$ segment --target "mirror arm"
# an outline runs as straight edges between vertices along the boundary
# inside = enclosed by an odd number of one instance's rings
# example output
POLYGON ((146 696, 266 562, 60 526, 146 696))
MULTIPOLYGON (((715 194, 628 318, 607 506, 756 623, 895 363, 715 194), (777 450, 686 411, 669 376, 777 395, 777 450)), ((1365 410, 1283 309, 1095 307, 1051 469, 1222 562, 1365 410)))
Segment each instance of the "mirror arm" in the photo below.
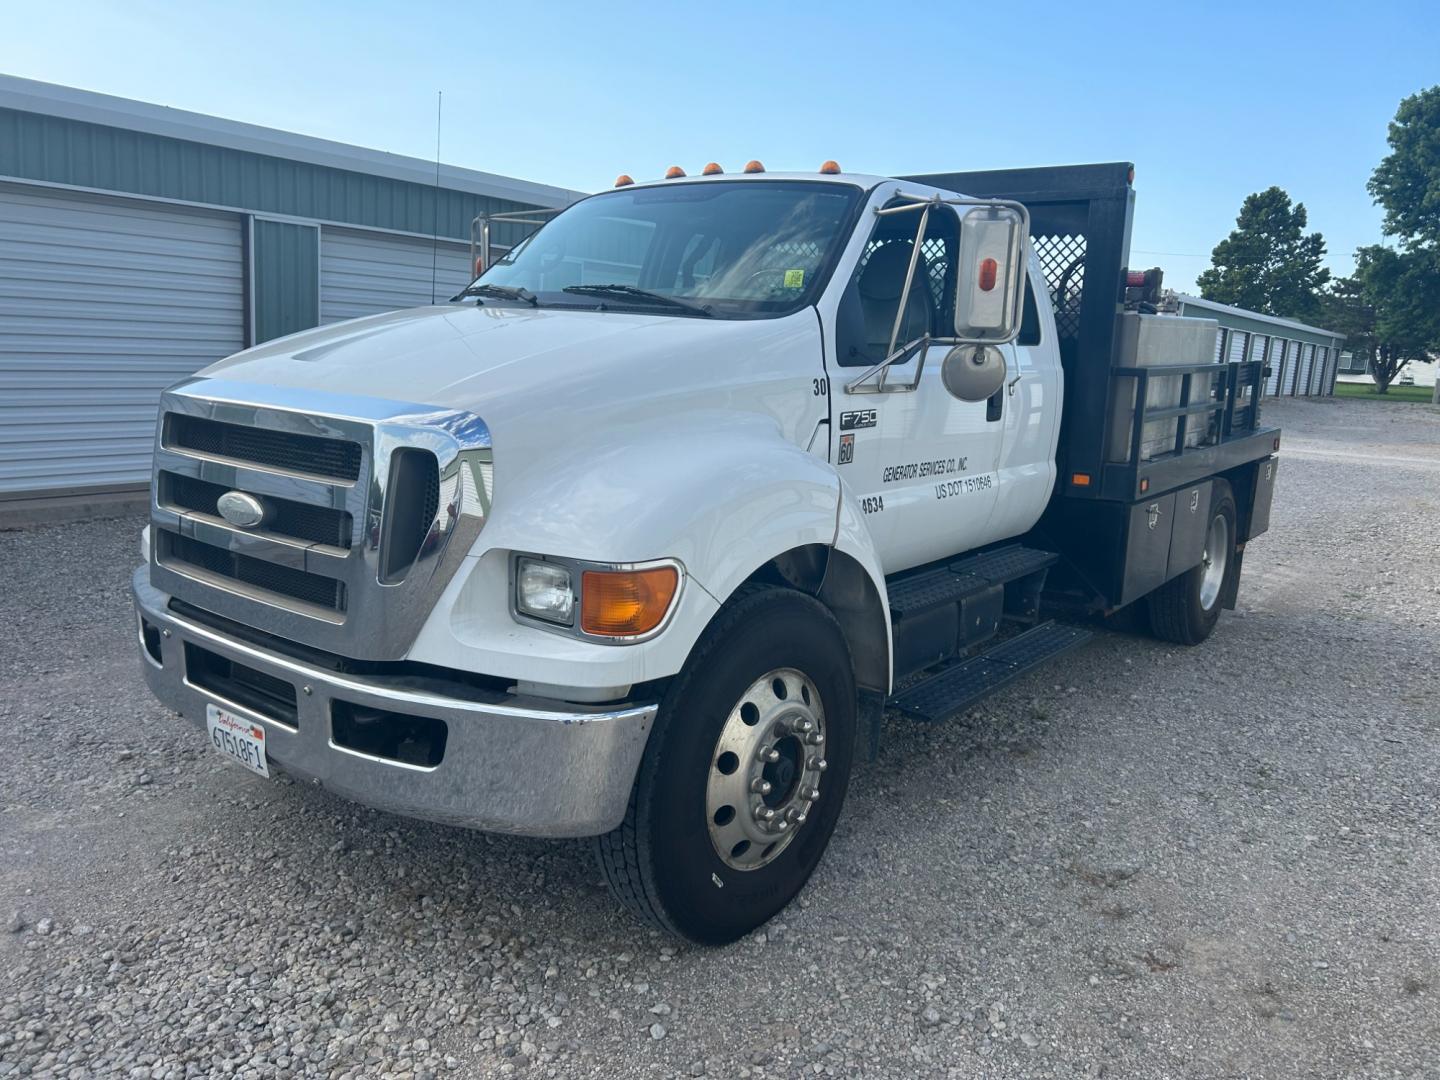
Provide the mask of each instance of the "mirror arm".
MULTIPOLYGON (((926 204, 921 213, 904 284, 902 290, 892 331, 887 350, 887 357, 895 352, 906 314, 909 296, 911 292, 930 211, 930 205, 926 204)), ((881 371, 879 389, 883 393, 888 369, 888 365, 881 371)))
POLYGON ((850 394, 907 392, 915 390, 919 384, 929 347, 937 342, 927 334, 901 347, 844 386, 845 392, 850 394), (913 380, 906 384, 887 388, 884 377, 891 366, 907 362, 918 353, 920 358, 913 380), (874 386, 864 385, 878 373, 881 377, 874 386))

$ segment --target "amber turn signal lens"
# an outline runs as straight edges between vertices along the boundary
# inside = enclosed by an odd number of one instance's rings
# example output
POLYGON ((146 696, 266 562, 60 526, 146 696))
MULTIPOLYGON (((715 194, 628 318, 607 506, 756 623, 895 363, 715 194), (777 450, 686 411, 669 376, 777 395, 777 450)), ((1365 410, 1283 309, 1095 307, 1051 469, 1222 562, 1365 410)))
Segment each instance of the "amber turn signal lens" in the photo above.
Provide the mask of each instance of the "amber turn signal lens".
POLYGON ((631 571, 585 571, 582 576, 581 597, 581 628, 586 633, 605 636, 630 636, 648 633, 663 622, 678 589, 679 572, 671 565, 631 571))

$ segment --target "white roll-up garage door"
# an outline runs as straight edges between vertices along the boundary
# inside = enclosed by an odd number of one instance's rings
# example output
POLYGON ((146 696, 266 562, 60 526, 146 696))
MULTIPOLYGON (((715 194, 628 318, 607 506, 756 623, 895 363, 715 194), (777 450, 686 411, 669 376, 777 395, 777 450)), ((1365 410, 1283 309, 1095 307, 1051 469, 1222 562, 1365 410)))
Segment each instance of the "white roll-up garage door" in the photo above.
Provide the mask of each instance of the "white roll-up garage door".
POLYGON ((1279 338, 1272 338, 1270 346, 1268 361, 1270 372, 1266 382, 1265 392, 1267 396, 1273 396, 1279 393, 1281 379, 1286 360, 1286 342, 1279 338))
POLYGON ((1306 396, 1309 392, 1309 387, 1312 374, 1315 351, 1315 346, 1311 344, 1305 344, 1301 353, 1300 362, 1295 392, 1297 396, 1306 396))
POLYGON ((242 219, 163 205, 0 184, 0 497, 143 484, 148 480, 158 394, 164 387, 244 347, 242 219))
POLYGON ((431 240, 324 227, 321 233, 321 323, 330 323, 386 311, 431 304, 432 300, 432 267, 434 272, 433 299, 443 303, 471 282, 469 246, 445 240, 433 245, 431 240))

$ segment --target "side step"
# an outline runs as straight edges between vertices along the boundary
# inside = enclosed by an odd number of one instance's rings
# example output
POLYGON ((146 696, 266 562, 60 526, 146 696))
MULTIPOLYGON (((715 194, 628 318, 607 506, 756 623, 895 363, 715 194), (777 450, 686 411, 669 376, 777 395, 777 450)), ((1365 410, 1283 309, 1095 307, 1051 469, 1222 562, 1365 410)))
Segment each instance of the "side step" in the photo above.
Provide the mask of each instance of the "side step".
POLYGON ((959 713, 996 690, 1053 658, 1083 643, 1092 636, 1091 631, 1050 621, 1036 626, 997 645, 980 654, 953 664, 890 698, 886 705, 921 720, 939 721, 959 713))
POLYGON ((887 591, 892 620, 898 622, 918 615, 932 608, 956 602, 994 586, 1008 584, 1046 570, 1058 560, 1058 554, 1017 545, 1011 545, 955 561, 942 568, 888 583, 887 591))

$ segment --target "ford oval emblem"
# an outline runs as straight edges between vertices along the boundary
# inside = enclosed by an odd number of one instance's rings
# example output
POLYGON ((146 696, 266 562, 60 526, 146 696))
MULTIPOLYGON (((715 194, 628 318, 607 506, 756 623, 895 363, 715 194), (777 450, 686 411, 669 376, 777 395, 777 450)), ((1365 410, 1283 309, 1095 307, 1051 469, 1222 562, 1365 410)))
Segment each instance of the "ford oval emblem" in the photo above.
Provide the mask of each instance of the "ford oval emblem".
POLYGON ((217 499, 217 511, 227 522, 240 528, 249 529, 260 525, 265 519, 265 506, 260 500, 249 494, 238 491, 229 491, 217 499))

